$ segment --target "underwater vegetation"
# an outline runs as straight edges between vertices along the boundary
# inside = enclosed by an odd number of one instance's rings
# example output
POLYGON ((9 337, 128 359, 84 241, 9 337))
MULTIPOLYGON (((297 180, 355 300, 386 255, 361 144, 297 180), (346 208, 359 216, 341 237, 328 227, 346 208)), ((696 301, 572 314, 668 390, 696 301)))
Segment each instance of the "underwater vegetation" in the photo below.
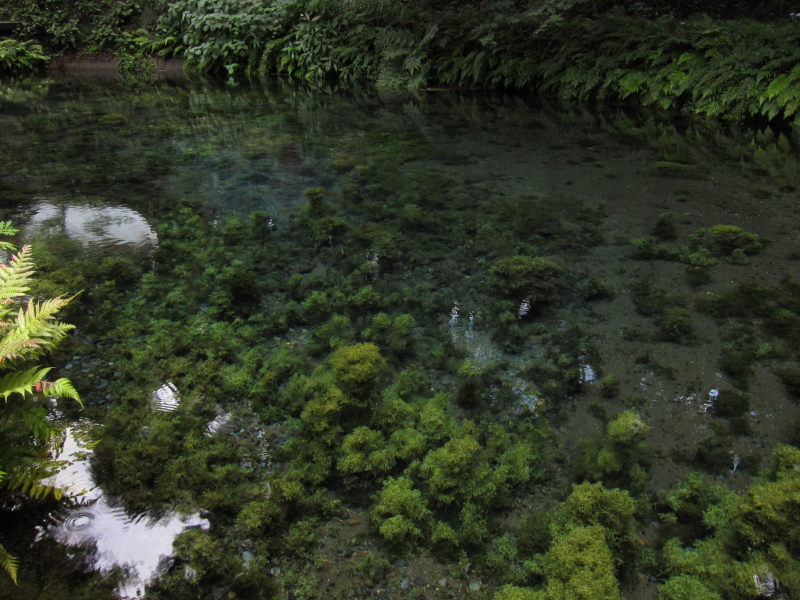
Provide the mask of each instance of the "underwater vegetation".
POLYGON ((553 298, 557 290, 559 276, 562 270, 560 266, 549 260, 540 257, 517 256, 495 261, 491 268, 492 283, 500 295, 521 301, 526 301, 537 304, 547 302, 553 298))
MULTIPOLYGON (((618 225, 614 193, 591 195, 579 179, 554 191, 532 178, 531 190, 462 181, 486 158, 437 143, 436 127, 461 127, 481 104, 442 104, 459 119, 427 121, 423 106, 403 102, 399 115, 371 98, 355 132, 342 124, 354 106, 297 92, 289 104, 264 90, 249 104, 244 93, 175 89, 88 103, 67 94, 70 111, 44 118, 45 100, 18 123, 32 145, 3 151, 7 169, 26 167, 34 179, 0 177, 1 188, 20 202, 35 196, 41 182, 85 191, 79 202, 102 205, 127 188, 129 207, 147 218, 158 244, 85 244, 54 226, 34 240, 40 273, 33 292, 40 296, 84 290, 64 312, 78 327, 51 359, 83 392, 86 416, 100 423, 92 468, 108 494, 133 513, 203 510, 211 529, 189 529, 177 538, 174 554, 146 593, 151 598, 297 598, 348 597, 623 598, 640 579, 660 598, 748 598, 774 580, 791 596, 797 587, 796 448, 766 438, 772 407, 797 395, 798 284, 792 277, 761 279, 760 266, 787 242, 741 216, 737 226, 688 219, 693 206, 670 189, 636 226, 618 225), (711 284, 684 285, 683 272, 701 268, 711 284), (69 167, 68 155, 88 156, 95 165, 69 167), (711 371, 709 380, 693 373, 690 359, 711 371), (99 128, 82 147, 88 120, 99 128), (156 164, 145 187, 133 182, 156 164), (646 236, 639 247, 626 241, 634 235, 646 236), (407 127, 409 113, 426 126, 407 127), (373 126, 381 110, 391 118, 373 126), (157 395, 172 389, 171 402, 157 395)), ((73 597, 102 597, 112 584, 86 575, 61 555, 75 577, 54 579, 73 597)), ((36 555, 40 546, 13 542, 22 563, 23 598, 35 597, 33 577, 49 578, 36 555)), ((668 127, 654 129, 655 155, 675 140, 668 127)), ((599 121, 590 121, 577 148, 597 143, 599 121)), ((625 143, 645 137, 646 121, 628 127, 625 143)), ((558 140, 570 129, 558 122, 558 140)))

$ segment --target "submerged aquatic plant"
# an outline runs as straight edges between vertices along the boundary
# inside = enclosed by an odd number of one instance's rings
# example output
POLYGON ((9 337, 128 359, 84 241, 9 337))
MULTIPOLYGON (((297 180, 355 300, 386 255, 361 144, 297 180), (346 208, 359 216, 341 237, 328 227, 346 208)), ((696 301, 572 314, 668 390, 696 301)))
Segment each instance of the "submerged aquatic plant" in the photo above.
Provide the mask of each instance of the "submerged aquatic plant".
POLYGON ((553 299, 558 288, 560 275, 563 269, 555 263, 543 257, 515 256, 495 261, 491 268, 492 284, 497 291, 504 296, 534 304, 547 302, 553 299))

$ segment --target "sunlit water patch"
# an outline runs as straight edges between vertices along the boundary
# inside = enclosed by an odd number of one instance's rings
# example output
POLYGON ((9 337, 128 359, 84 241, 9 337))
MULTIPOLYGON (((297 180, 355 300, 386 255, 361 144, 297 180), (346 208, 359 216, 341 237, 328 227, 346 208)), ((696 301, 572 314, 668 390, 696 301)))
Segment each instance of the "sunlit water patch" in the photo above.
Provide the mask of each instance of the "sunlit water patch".
POLYGON ((141 247, 156 247, 158 242, 157 235, 145 218, 137 212, 125 206, 89 206, 66 204, 59 204, 41 198, 33 207, 33 213, 24 229, 27 237, 63 233, 85 245, 102 243, 111 244, 123 244, 141 247))
POLYGON ((232 416, 230 413, 221 413, 211 421, 206 424, 205 433, 208 437, 215 435, 229 424, 232 416))
POLYGON ((77 432, 86 428, 84 424, 68 428, 65 443, 58 460, 68 462, 68 466, 47 483, 64 489, 68 494, 77 498, 79 506, 55 513, 50 524, 40 527, 37 538, 50 537, 68 547, 88 547, 94 550, 89 553, 89 567, 103 573, 119 568, 125 573, 117 591, 120 598, 140 598, 144 593, 145 586, 158 574, 160 564, 173 554, 173 542, 178 534, 189 527, 210 528, 210 522, 196 513, 188 516, 170 512, 159 518, 143 515, 130 515, 122 508, 114 505, 94 482, 90 468, 91 451, 87 449, 85 438, 77 432))
POLYGON ((152 393, 151 398, 152 405, 155 410, 165 412, 173 412, 179 408, 181 400, 179 392, 176 386, 172 382, 167 382, 152 393))

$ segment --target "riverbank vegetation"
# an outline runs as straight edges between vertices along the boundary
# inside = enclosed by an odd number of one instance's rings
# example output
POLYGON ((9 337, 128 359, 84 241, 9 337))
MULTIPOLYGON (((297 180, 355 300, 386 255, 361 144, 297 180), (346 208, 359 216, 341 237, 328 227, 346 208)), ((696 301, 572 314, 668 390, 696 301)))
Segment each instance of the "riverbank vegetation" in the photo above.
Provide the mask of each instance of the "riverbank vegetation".
MULTIPOLYGON (((249 0, 242 2, 226 0, 126 1, 73 0, 57 4, 33 0, 18 0, 6 8, 7 17, 16 20, 18 40, 35 40, 56 53, 117 53, 124 61, 153 55, 185 58, 189 72, 236 82, 280 76, 295 79, 316 87, 362 85, 397 88, 451 87, 518 90, 556 96, 570 102, 633 103, 712 118, 794 122, 800 109, 800 54, 796 42, 800 25, 789 3, 763 3, 746 7, 741 3, 643 2, 632 5, 599 0, 528 1, 497 0, 466 3, 395 2, 390 0, 249 0)), ((23 53, 7 58, 6 70, 25 72, 33 59, 23 53)))

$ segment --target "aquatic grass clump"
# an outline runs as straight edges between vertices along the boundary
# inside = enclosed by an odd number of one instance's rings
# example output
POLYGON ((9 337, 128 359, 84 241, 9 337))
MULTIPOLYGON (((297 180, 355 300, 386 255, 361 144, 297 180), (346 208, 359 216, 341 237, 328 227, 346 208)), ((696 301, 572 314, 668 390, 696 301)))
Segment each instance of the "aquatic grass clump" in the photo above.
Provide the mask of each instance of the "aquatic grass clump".
POLYGON ((495 290, 502 296, 519 301, 526 300, 534 305, 548 302, 553 300, 558 290, 563 269, 557 264, 543 257, 515 256, 495 261, 490 269, 491 282, 495 290))
POLYGON ((686 343, 691 342, 695 335, 691 311, 681 306, 671 306, 665 308, 659 319, 657 319, 657 325, 659 329, 659 336, 662 340, 678 343, 686 343))

